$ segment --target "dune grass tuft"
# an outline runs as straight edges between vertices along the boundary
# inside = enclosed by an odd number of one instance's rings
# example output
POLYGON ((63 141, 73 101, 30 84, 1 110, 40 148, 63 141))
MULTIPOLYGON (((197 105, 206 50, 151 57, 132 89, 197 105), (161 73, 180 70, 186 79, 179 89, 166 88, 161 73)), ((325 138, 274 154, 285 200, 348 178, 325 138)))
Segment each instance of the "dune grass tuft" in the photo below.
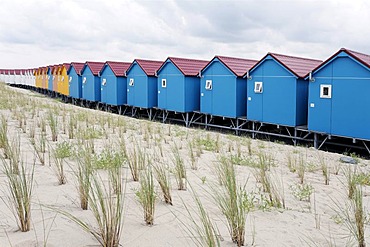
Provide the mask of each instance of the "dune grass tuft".
POLYGON ((9 195, 1 199, 4 201, 4 202, 12 212, 15 218, 20 231, 25 232, 29 231, 31 226, 31 202, 33 189, 34 179, 34 165, 31 170, 27 170, 23 162, 24 161, 20 161, 20 167, 19 174, 14 174, 12 165, 6 161, 2 156, 1 159, 3 166, 3 171, 7 178, 8 182, 9 195))
POLYGON ((144 216, 144 220, 147 225, 153 225, 154 223, 154 215, 155 209, 156 195, 152 171, 152 167, 148 164, 147 168, 142 171, 140 182, 140 187, 136 194, 137 197, 139 202, 143 208, 144 216))
POLYGON ((169 177, 168 170, 163 163, 159 163, 161 164, 153 165, 153 166, 155 177, 160 186, 161 189, 164 197, 165 203, 172 205, 173 205, 172 202, 170 181, 169 177))

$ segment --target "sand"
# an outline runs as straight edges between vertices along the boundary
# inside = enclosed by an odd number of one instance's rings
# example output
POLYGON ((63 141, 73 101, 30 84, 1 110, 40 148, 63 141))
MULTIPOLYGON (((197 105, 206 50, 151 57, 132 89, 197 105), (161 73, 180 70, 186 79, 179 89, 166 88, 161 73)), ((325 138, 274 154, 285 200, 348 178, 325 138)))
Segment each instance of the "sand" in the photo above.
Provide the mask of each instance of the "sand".
MULTIPOLYGON (((153 226, 145 226, 142 209, 135 195, 140 183, 132 181, 127 162, 123 164, 125 190, 123 226, 120 244, 124 246, 195 246, 191 236, 185 229, 193 226, 185 209, 186 204, 189 208, 196 209, 189 184, 196 191, 220 234, 221 246, 236 246, 230 239, 226 221, 212 197, 212 188, 220 188, 214 167, 221 155, 228 157, 241 153, 245 160, 258 161, 258 154, 262 153, 273 158, 273 165, 270 172, 279 188, 284 192, 285 208, 277 208, 266 206, 261 199, 261 184, 255 181, 254 168, 246 165, 235 165, 238 182, 242 185, 246 184, 246 192, 255 196, 255 207, 248 213, 245 236, 245 246, 346 246, 349 242, 350 232, 341 221, 336 211, 348 202, 346 183, 344 172, 349 165, 339 161, 342 154, 324 152, 310 148, 252 139, 198 129, 147 121, 73 106, 24 90, 5 87, 0 96, 0 101, 13 100, 11 110, 1 107, 0 113, 8 119, 8 134, 10 139, 19 134, 21 141, 21 154, 28 169, 35 163, 33 196, 32 201, 32 224, 30 232, 20 232, 12 213, 6 205, 8 192, 7 179, 2 170, 0 178, 1 195, 0 208, 0 246, 49 246, 99 246, 96 240, 68 218, 48 208, 57 208, 89 222, 95 224, 91 210, 84 211, 80 208, 75 176, 73 172, 77 164, 74 157, 66 159, 67 184, 59 186, 53 168, 53 161, 49 156, 51 148, 47 147, 45 165, 41 165, 29 140, 30 129, 35 126, 36 137, 42 131, 37 123, 46 118, 48 111, 54 111, 58 116, 58 142, 52 142, 50 129, 47 123, 47 146, 56 147, 57 143, 67 142, 77 147, 77 139, 69 139, 63 128, 63 118, 67 125, 70 114, 80 119, 79 125, 84 127, 88 121, 90 126, 102 131, 102 135, 94 139, 95 151, 99 154, 105 148, 117 149, 119 139, 125 139, 128 150, 133 150, 135 141, 149 155, 152 163, 161 162, 172 168, 172 149, 176 144, 187 168, 188 182, 188 189, 184 191, 177 190, 175 179, 171 173, 173 207, 165 204, 159 186, 157 185, 157 200, 153 226), (307 201, 301 201, 293 195, 292 186, 298 186, 299 180, 297 172, 288 171, 288 156, 303 160, 306 168, 304 183, 312 186, 313 192, 307 201), (208 151, 203 147, 202 154, 196 158, 197 170, 191 169, 188 143, 196 139, 218 141, 220 149, 208 151), (319 157, 323 157, 331 172, 329 185, 325 185, 320 165, 319 157), (19 127, 18 114, 24 114, 25 132, 19 127), (25 110, 16 106, 26 104, 25 110), (160 154, 159 142, 162 148, 163 158, 160 154), (247 151, 250 142, 252 154, 247 151), (119 128, 127 130, 120 134, 119 128), (339 175, 334 174, 339 167, 339 175)), ((369 173, 369 161, 358 158, 358 169, 365 173, 369 173)), ((369 187, 363 186, 365 212, 368 213, 369 199, 369 187)), ((370 228, 366 224, 365 237, 370 235, 370 228)), ((101 177, 106 177, 106 171, 100 170, 101 177)))

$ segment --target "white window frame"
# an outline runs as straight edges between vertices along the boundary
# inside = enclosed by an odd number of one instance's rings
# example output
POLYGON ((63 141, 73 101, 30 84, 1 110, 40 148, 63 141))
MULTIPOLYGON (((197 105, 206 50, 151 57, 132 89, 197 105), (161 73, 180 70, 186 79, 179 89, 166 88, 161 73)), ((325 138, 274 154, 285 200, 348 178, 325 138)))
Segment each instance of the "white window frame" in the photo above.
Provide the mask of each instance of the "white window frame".
POLYGON ((133 87, 134 85, 134 78, 130 78, 129 81, 129 86, 133 87))
POLYGON ((87 78, 85 77, 83 77, 83 79, 82 83, 85 84, 86 84, 86 82, 87 78))
POLYGON ((70 76, 69 79, 69 83, 73 82, 72 81, 72 78, 74 77, 70 76))
POLYGON ((106 78, 102 78, 102 85, 105 86, 106 84, 106 78))
POLYGON ((257 93, 263 93, 263 82, 259 81, 255 81, 254 88, 254 92, 257 93))
POLYGON ((213 86, 213 81, 211 80, 206 80, 205 89, 208 90, 212 90, 213 86))
POLYGON ((162 88, 166 88, 167 86, 167 84, 166 79, 162 79, 161 82, 161 84, 162 88))
POLYGON ((328 99, 332 98, 332 85, 328 84, 321 84, 320 87, 320 98, 328 98, 328 99), (328 90, 328 94, 326 96, 324 93, 325 88, 329 89, 328 90))

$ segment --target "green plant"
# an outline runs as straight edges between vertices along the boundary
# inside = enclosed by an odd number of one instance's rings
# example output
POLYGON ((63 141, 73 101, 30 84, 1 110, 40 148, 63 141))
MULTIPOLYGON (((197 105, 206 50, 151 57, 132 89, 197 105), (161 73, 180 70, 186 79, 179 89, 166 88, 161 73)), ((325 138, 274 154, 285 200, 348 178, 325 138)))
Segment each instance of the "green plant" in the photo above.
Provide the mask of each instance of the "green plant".
POLYGON ((5 197, 1 197, 3 201, 12 212, 16 220, 17 224, 19 228, 22 232, 26 232, 30 230, 31 216, 31 202, 33 189, 34 179, 34 165, 30 171, 26 170, 24 163, 20 160, 20 167, 19 174, 14 174, 11 165, 7 163, 5 159, 1 157, 1 159, 3 166, 3 171, 7 178, 8 182, 9 195, 5 197))
POLYGON ((191 169, 196 170, 198 169, 195 154, 194 156, 193 146, 192 142, 189 142, 188 144, 189 150, 190 162, 191 160, 190 164, 191 162, 191 169))
POLYGON ((172 152, 173 158, 172 156, 172 161, 174 165, 174 169, 173 172, 175 176, 178 187, 178 190, 186 190, 186 179, 187 177, 185 165, 183 160, 179 153, 179 151, 176 145, 172 148, 172 152))
POLYGON ((58 184, 61 185, 66 184, 67 181, 64 169, 64 159, 65 157, 59 153, 57 148, 53 150, 52 149, 50 146, 49 150, 52 150, 53 162, 54 160, 53 168, 56 176, 58 180, 58 184))
POLYGON ((306 167, 305 162, 302 156, 300 156, 299 163, 297 169, 297 173, 300 180, 301 185, 302 184, 304 183, 304 179, 306 170, 306 167))
POLYGON ((193 189, 192 191, 192 197, 196 204, 196 209, 188 207, 184 201, 182 201, 185 208, 189 216, 192 226, 189 226, 183 222, 182 223, 185 227, 187 231, 192 237, 191 239, 196 246, 201 247, 207 246, 210 247, 220 247, 220 240, 217 233, 215 224, 211 220, 208 213, 204 207, 199 197, 193 189))
POLYGON ((366 213, 363 204, 363 194, 361 186, 357 185, 354 188, 352 198, 348 201, 345 202, 344 208, 340 206, 339 202, 334 202, 336 207, 337 217, 337 223, 343 223, 349 231, 349 236, 350 244, 355 245, 353 241, 354 239, 356 242, 358 247, 365 247, 366 245, 365 237, 366 217, 366 213))
POLYGON ((70 157, 73 155, 73 148, 71 143, 66 141, 59 143, 56 144, 55 152, 55 156, 58 158, 62 159, 70 157))
POLYGON ((89 189, 88 198, 89 204, 95 220, 97 227, 92 226, 88 221, 81 220, 79 217, 74 216, 68 212, 56 209, 58 212, 64 215, 81 227, 86 232, 92 235, 99 243, 102 247, 118 247, 122 230, 122 223, 124 203, 124 197, 122 193, 123 192, 115 194, 113 192, 111 181, 109 181, 108 185, 104 185, 102 179, 96 175, 92 175, 89 189))
POLYGON ((169 177, 167 168, 163 165, 165 164, 159 163, 161 164, 153 165, 153 166, 155 177, 158 182, 160 186, 164 197, 165 203, 172 205, 171 188, 170 184, 171 185, 169 177))
POLYGON ((297 161, 295 156, 290 154, 288 154, 287 157, 287 165, 290 172, 295 173, 297 170, 297 161))
POLYGON ((136 194, 137 197, 139 202, 143 208, 144 214, 144 219, 147 225, 153 225, 154 223, 154 217, 155 207, 156 195, 154 185, 153 176, 151 168, 151 166, 148 166, 143 172, 142 176, 140 180, 140 187, 136 194))
POLYGON ((218 162, 218 166, 219 178, 221 179, 223 187, 219 188, 213 188, 214 198, 223 215, 226 217, 228 224, 229 231, 232 241, 238 245, 236 246, 243 246, 245 239, 245 228, 247 213, 247 209, 244 204, 245 186, 241 187, 237 186, 234 165, 227 161, 222 162, 218 162))
POLYGON ((311 198, 311 196, 314 190, 312 186, 309 184, 298 184, 290 186, 290 189, 292 193, 295 198, 301 201, 305 201, 310 202, 311 198))
POLYGON ((68 135, 69 139, 74 139, 75 135, 75 129, 77 129, 77 122, 76 118, 72 115, 69 116, 68 129, 68 135))
POLYGON ((329 185, 330 177, 330 170, 326 162, 324 157, 322 155, 318 154, 319 160, 321 167, 321 168, 324 178, 325 185, 329 185))
POLYGON ((13 173, 15 174, 19 174, 20 153, 21 146, 20 145, 20 137, 17 133, 14 138, 6 149, 7 151, 7 155, 9 159, 9 163, 13 173))
POLYGON ((91 186, 91 178, 93 174, 93 159, 92 155, 86 146, 84 146, 80 151, 77 160, 78 165, 76 170, 74 172, 77 179, 78 185, 78 190, 80 202, 80 205, 83 210, 87 210, 88 209, 89 197, 89 193, 91 186))
POLYGON ((9 147, 8 136, 8 125, 7 120, 4 115, 1 115, 0 135, 0 148, 3 148, 4 150, 4 154, 5 158, 8 158, 8 152, 7 148, 9 147))
POLYGON ((48 119, 49 125, 51 132, 52 136, 52 140, 53 142, 57 141, 58 137, 58 116, 54 116, 57 114, 50 111, 48 113, 48 119))
POLYGON ((137 143, 131 152, 128 152, 128 157, 127 159, 131 174, 134 181, 139 181, 139 171, 145 168, 147 163, 147 158, 144 152, 138 147, 137 143))
POLYGON ((108 169, 112 167, 121 167, 123 163, 124 159, 123 155, 120 153, 113 150, 111 149, 113 148, 105 148, 99 155, 95 156, 94 163, 94 168, 97 169, 108 169))
POLYGON ((357 182, 356 179, 356 172, 357 174, 356 168, 352 169, 353 168, 349 167, 345 170, 344 174, 346 178, 348 193, 348 197, 349 199, 353 199, 354 194, 356 187, 357 182))
POLYGON ((45 165, 45 160, 46 144, 46 140, 45 133, 41 132, 38 138, 36 138, 36 142, 32 143, 31 143, 34 149, 35 153, 41 164, 41 165, 45 165))

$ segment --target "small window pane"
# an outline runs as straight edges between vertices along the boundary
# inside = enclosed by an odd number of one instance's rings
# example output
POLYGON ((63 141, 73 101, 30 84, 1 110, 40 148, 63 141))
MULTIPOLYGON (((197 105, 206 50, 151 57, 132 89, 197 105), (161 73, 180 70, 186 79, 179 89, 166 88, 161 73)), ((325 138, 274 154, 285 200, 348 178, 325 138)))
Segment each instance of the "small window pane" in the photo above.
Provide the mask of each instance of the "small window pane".
POLYGON ((326 85, 322 84, 324 85, 320 85, 320 98, 331 98, 332 90, 332 86, 330 85, 326 85))
POLYGON ((263 91, 263 83, 261 82, 255 82, 254 88, 254 92, 257 93, 262 93, 263 91))
POLYGON ((212 90, 212 80, 206 80, 206 82, 205 89, 208 90, 212 90))
POLYGON ((162 84, 162 88, 166 88, 166 79, 162 79, 161 84, 162 84))

